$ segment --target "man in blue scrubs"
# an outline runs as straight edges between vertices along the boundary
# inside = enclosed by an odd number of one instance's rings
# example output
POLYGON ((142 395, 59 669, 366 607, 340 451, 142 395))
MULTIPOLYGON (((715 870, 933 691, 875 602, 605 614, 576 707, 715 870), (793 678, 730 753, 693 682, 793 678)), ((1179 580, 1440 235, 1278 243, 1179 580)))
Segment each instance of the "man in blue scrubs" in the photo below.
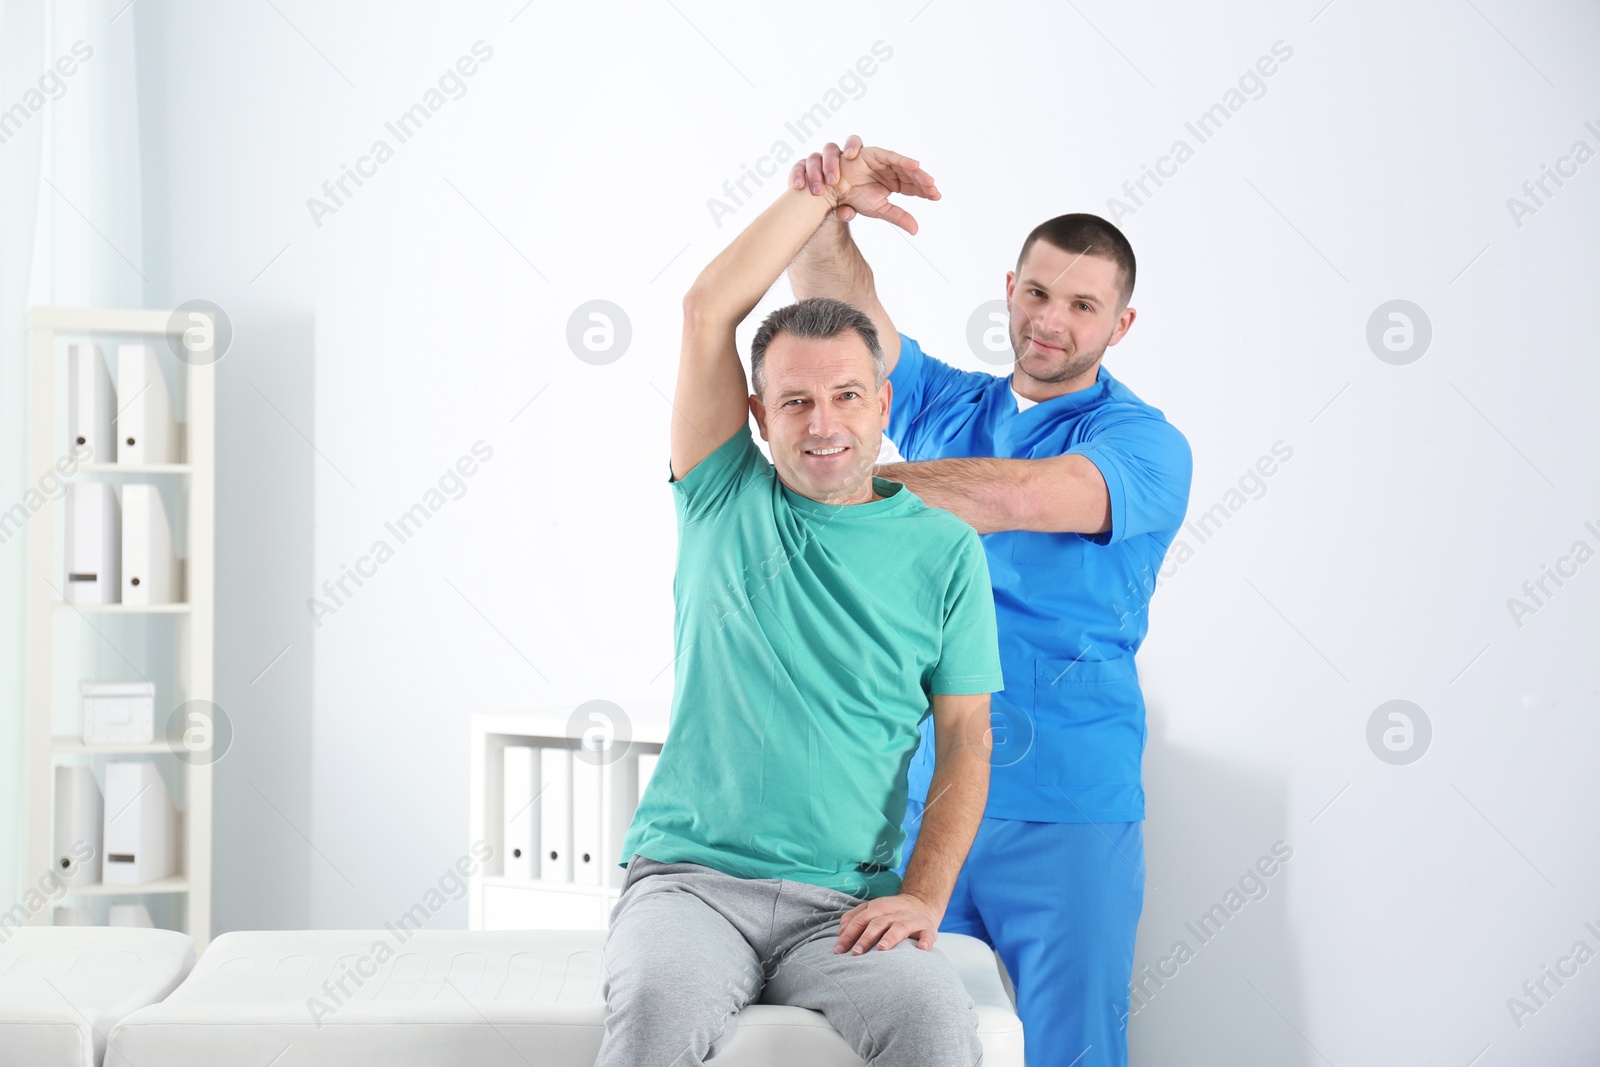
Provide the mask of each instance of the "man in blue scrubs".
MULTIPOLYGON (((997 949, 1015 986, 1030 1067, 1126 1065, 1126 1031, 1134 946, 1144 887, 1142 757, 1147 727, 1134 656, 1147 631, 1149 602, 1159 568, 1187 510, 1193 461, 1184 435, 1106 370, 1101 359, 1133 325, 1134 254, 1122 232, 1096 215, 1072 214, 1051 219, 1030 232, 1004 287, 1015 362, 1008 376, 956 370, 896 330, 877 298, 870 270, 847 232, 851 210, 843 207, 814 237, 789 268, 796 298, 834 296, 868 312, 884 340, 894 393, 888 435, 908 462, 881 469, 931 504, 955 513, 983 534, 994 591, 1006 689, 991 698, 992 766, 986 812, 939 928, 979 936, 997 949)), ((818 192, 862 144, 855 136, 795 165, 790 183, 818 192)), ((934 750, 926 732, 910 771, 907 855, 927 805, 934 750)))

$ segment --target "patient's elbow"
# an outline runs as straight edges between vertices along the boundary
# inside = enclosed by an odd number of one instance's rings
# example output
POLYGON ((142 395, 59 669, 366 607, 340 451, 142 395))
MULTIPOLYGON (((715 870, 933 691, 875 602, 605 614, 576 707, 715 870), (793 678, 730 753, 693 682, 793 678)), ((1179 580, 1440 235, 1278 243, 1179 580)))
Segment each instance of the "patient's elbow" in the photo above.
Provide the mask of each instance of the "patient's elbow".
POLYGON ((726 329, 730 324, 735 325, 742 317, 720 294, 698 282, 686 292, 682 303, 684 330, 687 335, 704 331, 726 329))
POLYGON ((686 328, 704 320, 709 308, 713 302, 708 291, 697 283, 688 290, 683 297, 682 310, 686 328))

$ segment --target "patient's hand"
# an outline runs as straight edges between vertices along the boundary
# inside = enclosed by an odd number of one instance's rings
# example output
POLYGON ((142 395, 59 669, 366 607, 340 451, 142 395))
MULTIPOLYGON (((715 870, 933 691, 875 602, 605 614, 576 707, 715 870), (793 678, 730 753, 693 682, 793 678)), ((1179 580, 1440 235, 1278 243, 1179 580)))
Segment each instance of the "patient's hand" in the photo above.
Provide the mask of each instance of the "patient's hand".
POLYGON ((843 150, 831 141, 824 150, 794 164, 791 173, 791 185, 797 189, 805 188, 808 182, 813 193, 820 196, 826 188, 832 188, 841 200, 834 212, 841 221, 847 221, 857 213, 891 222, 913 234, 917 233, 917 223, 910 214, 888 200, 889 194, 896 193, 938 201, 942 197, 932 176, 923 171, 918 161, 887 149, 863 146, 859 136, 850 135, 843 150))
POLYGON ((834 947, 835 953, 850 952, 860 954, 876 946, 880 950, 889 950, 904 939, 915 938, 918 948, 931 949, 937 937, 937 929, 942 916, 942 909, 936 909, 919 897, 903 892, 896 895, 874 898, 851 909, 841 918, 840 935, 834 947))

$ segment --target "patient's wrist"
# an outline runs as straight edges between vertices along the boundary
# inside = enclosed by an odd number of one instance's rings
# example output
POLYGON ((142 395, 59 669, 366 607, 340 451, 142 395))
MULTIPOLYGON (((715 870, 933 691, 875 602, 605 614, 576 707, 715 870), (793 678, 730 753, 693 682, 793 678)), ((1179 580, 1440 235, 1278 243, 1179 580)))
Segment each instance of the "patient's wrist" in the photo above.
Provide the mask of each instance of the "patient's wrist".
POLYGON ((900 895, 914 898, 932 910, 936 916, 942 916, 948 903, 948 894, 941 898, 939 895, 918 887, 915 883, 909 885, 903 882, 900 891, 900 895))

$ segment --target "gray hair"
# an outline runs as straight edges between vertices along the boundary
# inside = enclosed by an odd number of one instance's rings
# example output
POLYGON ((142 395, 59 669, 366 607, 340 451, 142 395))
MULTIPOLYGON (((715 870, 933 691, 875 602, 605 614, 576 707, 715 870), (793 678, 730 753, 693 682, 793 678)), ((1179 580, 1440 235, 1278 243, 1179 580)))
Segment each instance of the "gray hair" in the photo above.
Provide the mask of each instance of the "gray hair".
POLYGON ((850 304, 828 297, 812 297, 775 310, 769 314, 758 329, 751 346, 751 375, 757 396, 765 395, 764 360, 767 348, 774 338, 785 333, 804 339, 828 339, 852 330, 857 333, 868 348, 872 361, 876 385, 882 386, 888 375, 886 361, 875 324, 864 312, 850 304))

